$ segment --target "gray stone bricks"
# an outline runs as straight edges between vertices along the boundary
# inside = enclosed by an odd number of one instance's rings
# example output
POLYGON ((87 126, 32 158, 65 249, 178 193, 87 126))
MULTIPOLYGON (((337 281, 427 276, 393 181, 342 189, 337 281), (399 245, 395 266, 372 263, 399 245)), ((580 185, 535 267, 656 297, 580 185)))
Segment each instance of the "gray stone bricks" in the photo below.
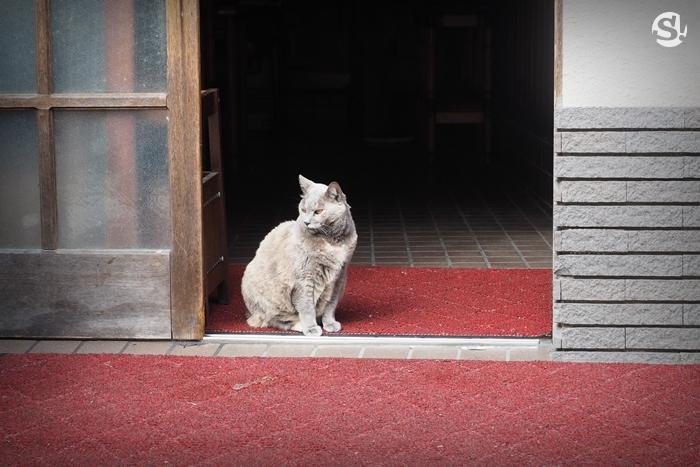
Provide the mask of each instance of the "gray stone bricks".
POLYGON ((562 133, 560 132, 556 132, 555 130, 553 137, 553 149, 555 153, 560 153, 562 148, 562 133))
POLYGON ((594 327, 590 328, 582 327, 561 328, 555 335, 560 340, 562 348, 569 349, 625 349, 625 329, 613 327, 594 327))
POLYGON ((603 300, 616 301, 621 301, 625 300, 625 279, 593 279, 563 278, 556 280, 560 283, 561 293, 560 299, 570 301, 599 301, 603 300))
POLYGON ((679 354, 680 358, 680 364, 700 364, 700 352, 691 353, 689 352, 684 352, 686 353, 681 353, 679 354))
POLYGON ((688 108, 690 109, 685 109, 684 114, 684 128, 700 129, 700 109, 696 108, 688 108))
POLYGON ((596 205, 592 206, 570 205, 557 205, 554 210, 554 224, 559 227, 656 227, 679 228, 684 226, 684 207, 678 206, 618 206, 596 205))
POLYGON ((626 199, 623 201, 634 202, 666 202, 670 203, 693 202, 700 202, 700 181, 630 181, 626 182, 626 199))
POLYGON ((602 131, 598 132, 562 132, 562 147, 561 151, 564 153, 616 153, 625 152, 625 144, 626 138, 624 132, 609 132, 602 131))
POLYGON ((700 119, 697 109, 651 108, 581 107, 572 107, 570 108, 560 108, 555 110, 555 126, 560 129, 608 129, 619 128, 626 129, 637 128, 641 129, 650 128, 656 129, 661 128, 699 128, 698 119, 700 119))
POLYGON ((577 131, 575 132, 561 132, 562 141, 561 152, 570 154, 575 153, 582 153, 586 154, 595 153, 679 153, 700 153, 700 142, 698 138, 698 132, 691 131, 577 131))
POLYGON ((661 202, 672 203, 679 203, 700 202, 700 181, 696 180, 686 181, 671 180, 667 181, 625 181, 563 180, 557 184, 557 200, 566 203, 623 203, 627 202, 642 203, 657 203, 661 202))
POLYGON ((562 351, 558 352, 553 352, 551 356, 553 361, 574 362, 607 362, 630 363, 667 364, 673 364, 690 363, 683 360, 683 355, 694 355, 692 354, 687 354, 663 352, 646 352, 636 351, 632 352, 628 351, 623 352, 597 351, 562 351))
POLYGON ((613 304, 601 303, 559 303, 554 305, 554 322, 570 325, 684 325, 684 304, 623 304, 617 303, 613 304))
POLYGON ((622 230, 598 229, 571 229, 573 230, 555 231, 555 248, 560 251, 571 252, 627 252, 629 232, 622 230))
POLYGON ((554 288, 554 342, 558 348, 573 350, 554 353, 554 358, 583 361, 606 360, 675 363, 700 362, 691 351, 700 349, 700 303, 700 284, 700 230, 700 206, 694 205, 700 202, 700 130, 700 108, 680 109, 643 108, 577 108, 556 110, 555 120, 560 138, 555 146, 554 227, 555 273, 554 288))
POLYGON ((556 250, 563 252, 643 252, 647 253, 656 252, 700 252, 700 231, 694 230, 687 231, 677 230, 649 231, 637 230, 591 229, 586 228, 558 231, 554 233, 556 250))
POLYGON ((686 167, 686 158, 675 156, 654 157, 646 156, 623 156, 574 156, 556 157, 554 172, 556 177, 563 178, 633 178, 642 179, 649 178, 654 179, 677 178, 683 178, 688 169, 686 167))
POLYGON ((684 261, 682 256, 678 255, 559 255, 554 266, 556 273, 563 276, 650 276, 654 277, 673 276, 682 276, 684 272, 684 261))
POLYGON ((629 231, 629 251, 634 252, 700 252, 700 231, 629 231))
POLYGON ((700 350, 700 328, 627 328, 626 347, 629 349, 658 349, 681 350, 700 350))
POLYGON ((559 300, 574 301, 695 301, 700 301, 700 279, 671 279, 667 280, 651 279, 638 279, 634 278, 620 279, 561 278, 557 280, 561 291, 559 300))
POLYGON ((635 131, 633 132, 625 132, 626 138, 626 152, 631 153, 700 153, 700 141, 698 138, 698 132, 690 131, 635 131))
POLYGON ((684 159, 684 170, 683 174, 684 178, 700 178, 700 156, 686 156, 684 159))
POLYGON ((700 255, 683 255, 683 274, 687 276, 700 276, 700 255))
POLYGON ((563 181, 559 183, 559 200, 563 202, 626 202, 626 182, 622 181, 563 181))
POLYGON ((683 227, 700 227, 700 206, 683 206, 683 227))
POLYGON ((625 279, 625 300, 632 300, 655 301, 700 301, 700 280, 695 279, 679 280, 632 279, 625 279))
POLYGON ((687 325, 691 325, 700 326, 700 304, 683 304, 683 324, 687 325))

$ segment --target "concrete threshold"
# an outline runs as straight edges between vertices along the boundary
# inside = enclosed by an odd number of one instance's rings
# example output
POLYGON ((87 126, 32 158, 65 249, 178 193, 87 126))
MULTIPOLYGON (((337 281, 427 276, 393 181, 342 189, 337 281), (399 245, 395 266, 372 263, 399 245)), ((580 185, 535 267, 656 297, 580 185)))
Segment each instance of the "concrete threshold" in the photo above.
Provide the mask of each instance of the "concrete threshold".
POLYGON ((328 335, 313 337, 298 335, 266 334, 207 334, 202 342, 206 345, 221 345, 218 356, 307 357, 319 357, 408 359, 463 360, 498 360, 503 361, 548 360, 551 349, 551 339, 545 338, 481 337, 405 336, 368 336, 328 335))

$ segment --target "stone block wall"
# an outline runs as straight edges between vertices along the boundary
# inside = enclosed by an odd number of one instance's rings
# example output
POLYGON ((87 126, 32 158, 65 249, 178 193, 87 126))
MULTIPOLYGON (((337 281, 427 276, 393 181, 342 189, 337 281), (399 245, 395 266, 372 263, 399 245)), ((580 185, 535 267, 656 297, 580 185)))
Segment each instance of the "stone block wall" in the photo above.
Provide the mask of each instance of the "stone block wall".
POLYGON ((555 358, 565 360, 614 360, 688 362, 700 360, 700 108, 561 108, 555 112, 554 159, 554 331, 555 358))

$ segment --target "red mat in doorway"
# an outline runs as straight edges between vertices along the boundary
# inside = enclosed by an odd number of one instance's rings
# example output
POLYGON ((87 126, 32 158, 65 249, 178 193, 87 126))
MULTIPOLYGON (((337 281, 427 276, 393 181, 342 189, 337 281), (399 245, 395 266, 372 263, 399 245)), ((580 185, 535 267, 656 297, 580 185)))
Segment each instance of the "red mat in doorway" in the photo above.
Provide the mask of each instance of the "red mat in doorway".
MULTIPOLYGON (((380 335, 480 336, 541 336, 551 334, 552 271, 548 269, 463 269, 384 267, 364 267, 354 266, 350 268, 348 284, 345 295, 338 307, 337 316, 343 327, 341 334, 380 335)), ((229 272, 231 295, 229 305, 212 305, 206 325, 207 333, 248 333, 253 332, 278 333, 283 331, 267 328, 250 328, 245 322, 245 310, 240 291, 240 284, 244 265, 231 265, 229 272)))
POLYGON ((424 466, 463 465, 635 465, 684 466, 697 465, 700 458, 700 366, 439 361, 245 358, 100 355, 0 355, 0 465, 207 465, 304 466, 407 465, 424 466))

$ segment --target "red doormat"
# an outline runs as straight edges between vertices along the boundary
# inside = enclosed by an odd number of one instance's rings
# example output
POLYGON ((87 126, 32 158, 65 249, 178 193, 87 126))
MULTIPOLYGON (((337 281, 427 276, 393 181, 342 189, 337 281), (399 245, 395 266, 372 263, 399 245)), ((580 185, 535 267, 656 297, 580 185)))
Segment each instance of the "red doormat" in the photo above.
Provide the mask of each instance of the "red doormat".
MULTIPOLYGON (((346 292, 337 310, 336 317, 343 327, 340 334, 454 336, 541 336, 551 334, 552 274, 551 269, 463 269, 384 267, 350 267, 346 292)), ((280 330, 268 328, 250 328, 245 321, 245 307, 239 290, 244 265, 231 265, 229 271, 230 301, 228 305, 212 305, 205 328, 208 333, 284 333, 280 330)))
POLYGON ((244 359, 150 356, 19 355, 0 357, 0 464, 5 465, 392 465, 697 465, 700 455, 700 366, 477 362, 311 359, 244 359))

